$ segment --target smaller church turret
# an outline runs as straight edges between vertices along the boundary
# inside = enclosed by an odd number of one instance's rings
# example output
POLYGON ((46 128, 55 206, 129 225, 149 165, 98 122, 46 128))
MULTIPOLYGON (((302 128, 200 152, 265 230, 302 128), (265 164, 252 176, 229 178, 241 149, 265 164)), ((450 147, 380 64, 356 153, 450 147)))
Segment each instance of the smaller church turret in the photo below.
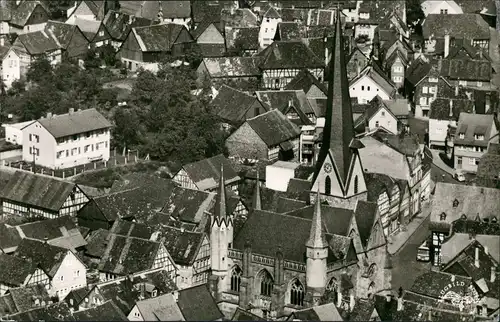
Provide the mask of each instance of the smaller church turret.
POLYGON ((306 300, 312 305, 318 305, 320 297, 323 295, 326 285, 327 269, 328 245, 324 232, 321 214, 321 205, 320 192, 318 190, 309 238, 306 243, 306 277, 307 291, 306 300))

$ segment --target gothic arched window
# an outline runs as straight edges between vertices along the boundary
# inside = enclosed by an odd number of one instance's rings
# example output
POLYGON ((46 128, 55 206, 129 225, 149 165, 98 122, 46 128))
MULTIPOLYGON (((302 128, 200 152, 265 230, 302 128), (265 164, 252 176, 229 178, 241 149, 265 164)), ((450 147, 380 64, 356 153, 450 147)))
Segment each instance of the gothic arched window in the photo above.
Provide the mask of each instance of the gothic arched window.
POLYGON ((232 270, 231 275, 231 288, 230 286, 231 291, 239 292, 240 290, 241 281, 242 271, 239 266, 235 266, 232 270))
POLYGON ((337 291, 338 282, 337 281, 335 277, 332 277, 328 283, 326 287, 326 290, 331 291, 337 291))
POLYGON ((266 296, 271 296, 272 291, 274 282, 270 274, 265 270, 264 270, 259 274, 260 286, 260 294, 266 296))
POLYGON ((375 288, 375 283, 373 282, 371 282, 368 288, 368 298, 371 298, 375 288))
POLYGON ((296 305, 303 306, 304 294, 304 288, 300 282, 299 280, 295 279, 291 286, 290 293, 290 304, 296 305))
POLYGON ((354 179, 354 194, 357 194, 358 192, 358 184, 359 184, 358 180, 358 176, 356 175, 354 179))
POLYGON ((328 175, 325 179, 325 193, 326 195, 330 195, 331 193, 331 180, 329 176, 328 175))
POLYGON ((376 265, 377 264, 371 264, 368 270, 368 274, 367 272, 368 277, 372 277, 375 273, 377 268, 376 265))

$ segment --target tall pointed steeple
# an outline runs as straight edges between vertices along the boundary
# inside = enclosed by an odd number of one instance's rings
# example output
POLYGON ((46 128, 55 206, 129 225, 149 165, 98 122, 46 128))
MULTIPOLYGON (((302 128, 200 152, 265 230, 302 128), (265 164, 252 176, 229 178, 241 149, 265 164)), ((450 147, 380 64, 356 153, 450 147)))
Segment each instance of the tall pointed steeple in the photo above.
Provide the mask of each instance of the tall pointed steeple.
POLYGON ((308 241, 306 243, 306 247, 311 248, 318 249, 322 249, 328 247, 328 245, 323 228, 323 225, 321 213, 321 202, 319 189, 318 189, 316 201, 315 206, 315 210, 314 210, 310 233, 308 241))
POLYGON ((223 169, 223 165, 221 164, 221 172, 218 191, 214 211, 214 218, 220 222, 227 219, 228 215, 226 197, 225 181, 224 176, 223 169))
POLYGON ((257 169, 257 176, 256 185, 254 191, 253 197, 252 204, 254 210, 262 210, 261 202, 260 187, 259 173, 259 169, 257 169))
MULTIPOLYGON (((349 92, 349 85, 346 68, 347 63, 341 26, 340 10, 337 10, 335 32, 333 41, 332 56, 330 63, 330 69, 327 73, 328 84, 327 101, 327 108, 325 118, 325 124, 323 132, 323 139, 318 161, 318 166, 321 167, 330 151, 335 163, 335 171, 345 187, 352 158, 352 152, 350 148, 351 141, 354 137, 354 130, 351 103, 349 92)), ((318 167, 315 176, 316 177, 319 171, 318 167)))

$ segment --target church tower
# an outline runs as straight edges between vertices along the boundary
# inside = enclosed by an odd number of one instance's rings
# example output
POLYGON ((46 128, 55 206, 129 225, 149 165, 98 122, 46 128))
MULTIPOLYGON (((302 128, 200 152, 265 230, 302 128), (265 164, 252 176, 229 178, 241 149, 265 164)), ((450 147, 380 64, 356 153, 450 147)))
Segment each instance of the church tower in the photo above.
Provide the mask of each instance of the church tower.
POLYGON ((221 173, 218 192, 213 214, 211 220, 210 242, 211 252, 211 263, 212 275, 210 279, 210 287, 214 295, 218 298, 217 295, 224 291, 224 287, 227 283, 222 282, 228 274, 229 267, 228 262, 229 248, 233 241, 233 222, 232 217, 228 210, 226 199, 225 181, 224 179, 223 168, 221 165, 221 173))
POLYGON ((315 198, 313 193, 319 189, 323 199, 327 200, 330 205, 353 209, 357 200, 366 200, 366 184, 364 179, 363 170, 357 149, 363 147, 360 141, 355 139, 351 104, 346 66, 347 62, 342 34, 340 14, 340 10, 337 10, 336 25, 331 54, 332 56, 326 78, 328 79, 327 105, 322 144, 320 149, 312 182, 311 199, 315 198))
POLYGON ((311 306, 315 306, 319 304, 319 299, 324 293, 326 285, 327 273, 328 244, 325 236, 321 214, 321 204, 319 191, 318 190, 309 238, 306 243, 306 282, 307 286, 306 295, 306 300, 311 306))

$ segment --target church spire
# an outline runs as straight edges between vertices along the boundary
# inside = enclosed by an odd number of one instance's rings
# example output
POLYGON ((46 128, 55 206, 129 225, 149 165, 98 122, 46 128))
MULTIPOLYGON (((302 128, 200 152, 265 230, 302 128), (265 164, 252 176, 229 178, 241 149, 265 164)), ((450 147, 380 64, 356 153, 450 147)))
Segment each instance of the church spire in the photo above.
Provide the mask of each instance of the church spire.
MULTIPOLYGON (((352 114, 351 102, 349 94, 349 85, 347 77, 346 64, 347 64, 341 26, 340 10, 337 10, 335 32, 333 41, 332 56, 330 64, 330 68, 327 72, 328 83, 327 102, 327 108, 325 118, 325 124, 323 132, 323 140, 318 160, 318 166, 321 167, 329 152, 330 152, 334 160, 337 174, 345 188, 352 157, 352 152, 350 148, 351 141, 354 137, 354 130, 352 114)), ((316 175, 320 171, 317 169, 316 175)))
POLYGON ((223 166, 221 163, 220 178, 218 192, 215 205, 214 214, 215 219, 220 222, 227 219, 228 215, 226 199, 226 195, 225 182, 223 170, 223 166))
POLYGON ((321 203, 320 194, 318 189, 314 212, 311 227, 309 238, 306 243, 306 247, 310 248, 319 249, 327 248, 328 246, 323 228, 323 224, 321 214, 321 203))
POLYGON ((262 210, 261 202, 260 187, 259 173, 259 169, 257 167, 257 176, 256 185, 254 191, 252 203, 254 211, 255 210, 262 210))

